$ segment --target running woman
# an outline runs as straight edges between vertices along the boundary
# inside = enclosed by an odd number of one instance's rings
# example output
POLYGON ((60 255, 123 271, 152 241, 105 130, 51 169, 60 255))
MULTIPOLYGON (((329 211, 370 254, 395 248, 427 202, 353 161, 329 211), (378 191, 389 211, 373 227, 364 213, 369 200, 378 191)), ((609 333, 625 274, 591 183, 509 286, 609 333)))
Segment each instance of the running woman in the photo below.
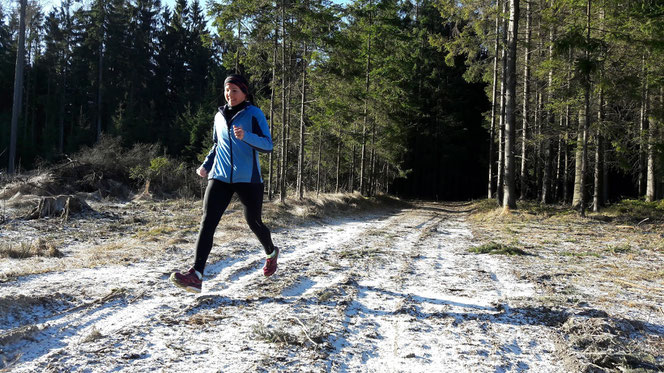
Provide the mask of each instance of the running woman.
POLYGON ((201 293, 204 269, 213 244, 213 238, 216 228, 234 193, 236 192, 243 206, 247 223, 262 245, 267 256, 263 270, 264 276, 269 277, 277 271, 277 262, 279 250, 272 242, 270 230, 264 225, 261 217, 264 188, 258 152, 272 152, 273 145, 267 121, 262 111, 252 104, 248 81, 242 75, 232 74, 225 79, 224 86, 226 105, 219 108, 214 120, 213 137, 213 145, 203 164, 197 170, 197 174, 203 178, 207 177, 208 183, 204 198, 204 210, 197 242, 193 267, 184 273, 174 271, 169 279, 177 286, 191 292, 201 293))

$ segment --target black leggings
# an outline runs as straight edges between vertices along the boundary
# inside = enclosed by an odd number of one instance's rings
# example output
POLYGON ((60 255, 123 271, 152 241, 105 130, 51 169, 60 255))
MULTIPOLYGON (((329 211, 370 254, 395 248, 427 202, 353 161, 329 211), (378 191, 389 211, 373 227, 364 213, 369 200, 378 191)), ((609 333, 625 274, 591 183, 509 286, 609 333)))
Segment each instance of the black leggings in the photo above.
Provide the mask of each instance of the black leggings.
POLYGON ((213 239, 216 228, 222 216, 229 204, 234 193, 238 194, 239 199, 244 206, 245 218, 249 226, 264 247, 266 254, 271 254, 274 248, 269 229, 263 224, 261 216, 263 196, 263 183, 236 183, 230 184, 214 179, 209 179, 204 198, 204 211, 198 238, 196 244, 196 249, 194 269, 203 274, 206 262, 213 245, 213 239))

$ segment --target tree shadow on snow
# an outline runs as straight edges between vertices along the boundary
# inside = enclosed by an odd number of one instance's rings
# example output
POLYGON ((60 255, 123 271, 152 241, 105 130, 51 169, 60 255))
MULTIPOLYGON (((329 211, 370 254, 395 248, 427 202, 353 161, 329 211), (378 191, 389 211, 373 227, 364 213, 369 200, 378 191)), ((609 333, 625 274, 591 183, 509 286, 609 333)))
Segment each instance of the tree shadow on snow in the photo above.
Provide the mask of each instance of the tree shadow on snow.
MULTIPOLYGON (((553 329, 566 340, 570 348, 583 355, 586 350, 599 349, 598 353, 589 353, 587 364, 606 368, 625 367, 650 371, 661 371, 664 367, 649 360, 661 358, 661 354, 645 351, 631 353, 630 347, 644 342, 644 338, 651 337, 658 339, 664 338, 664 326, 639 320, 610 316, 605 311, 589 308, 581 310, 561 307, 556 309, 545 306, 531 306, 511 307, 506 304, 498 304, 493 307, 438 298, 433 298, 387 290, 372 286, 358 286, 359 294, 346 311, 345 325, 351 325, 351 319, 357 317, 367 320, 404 314, 410 315, 418 321, 452 319, 451 326, 458 326, 468 321, 472 321, 519 326, 527 325, 548 327, 553 329), (362 301, 371 292, 398 299, 398 308, 391 310, 373 308, 362 301), (423 309, 427 303, 434 305, 448 306, 452 310, 427 312, 423 309), (613 346, 608 349, 606 342, 613 346), (607 342, 607 335, 612 339, 607 342)), ((522 355, 523 351, 514 340, 506 342, 502 349, 516 356, 522 355)))
POLYGON ((495 306, 486 306, 449 300, 426 297, 387 290, 372 286, 358 286, 359 291, 358 298, 365 297, 367 292, 376 292, 402 299, 404 303, 402 307, 393 311, 375 310, 362 306, 361 310, 371 315, 380 316, 408 313, 419 319, 425 319, 435 317, 453 318, 461 322, 465 320, 484 320, 503 324, 520 325, 558 326, 563 324, 572 316, 592 318, 606 318, 622 323, 630 323, 648 334, 657 335, 664 337, 664 325, 629 319, 612 317, 603 311, 589 308, 581 311, 576 311, 564 308, 556 309, 544 306, 538 306, 510 307, 505 304, 499 304, 495 306), (461 312, 457 311, 435 312, 430 313, 422 311, 422 307, 425 303, 455 307, 487 312, 461 312))

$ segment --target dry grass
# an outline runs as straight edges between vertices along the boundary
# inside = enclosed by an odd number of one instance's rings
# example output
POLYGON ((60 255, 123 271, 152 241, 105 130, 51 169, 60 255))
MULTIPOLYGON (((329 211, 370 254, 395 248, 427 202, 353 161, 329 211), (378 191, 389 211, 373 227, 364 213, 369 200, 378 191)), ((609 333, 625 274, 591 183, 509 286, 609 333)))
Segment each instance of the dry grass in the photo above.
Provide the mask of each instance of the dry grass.
MULTIPOLYGON (((0 273, 0 281, 10 281, 21 276, 81 268, 88 268, 106 265, 125 264, 163 254, 166 247, 181 246, 186 250, 195 241, 202 212, 200 199, 174 199, 157 201, 141 201, 117 204, 109 201, 94 202, 94 208, 100 214, 67 222, 56 221, 49 219, 24 220, 16 219, 2 226, 3 231, 24 235, 26 231, 43 238, 32 243, 14 244, 0 241, 0 258, 22 258, 20 264, 9 267, 0 273), (43 261, 42 257, 60 257, 65 248, 68 255, 56 261, 43 261)), ((271 229, 309 223, 314 220, 351 214, 369 209, 395 209, 406 205, 401 201, 385 197, 367 198, 357 194, 323 194, 316 198, 309 195, 302 200, 288 198, 284 204, 277 201, 264 203, 263 215, 265 223, 271 229)), ((217 230, 216 241, 231 243, 235 240, 242 240, 253 235, 245 222, 242 204, 235 197, 223 217, 217 230)))
POLYGON ((183 237, 175 237, 169 240, 168 240, 166 244, 169 246, 173 246, 181 244, 186 244, 191 242, 192 241, 188 239, 183 237))
POLYGON ((257 339, 265 342, 272 343, 280 345, 294 345, 298 346, 303 344, 297 336, 285 330, 274 327, 270 327, 266 326, 261 323, 258 323, 252 327, 252 332, 253 336, 257 339))
POLYGON ((215 324, 219 320, 223 320, 229 317, 221 314, 203 314, 197 313, 189 318, 186 322, 187 324, 192 325, 202 326, 206 325, 215 324))
POLYGON ((332 297, 336 295, 334 292, 327 289, 324 289, 317 294, 318 301, 322 303, 329 301, 332 297))
POLYGON ((658 363, 657 350, 653 350, 643 345, 642 341, 636 342, 630 337, 636 333, 643 332, 643 325, 637 322, 632 322, 628 320, 613 318, 601 312, 597 312, 589 317, 570 317, 564 324, 562 328, 572 348, 582 354, 588 361, 588 366, 594 368, 586 371, 603 371, 607 370, 621 372, 653 372, 662 371, 664 366, 658 363))
POLYGON ((40 238, 30 243, 22 242, 18 244, 4 243, 0 244, 0 258, 5 258, 22 259, 36 257, 61 258, 65 255, 62 252, 56 248, 54 244, 45 240, 40 238))
POLYGON ((161 237, 168 236, 178 231, 178 229, 172 226, 161 225, 144 230, 139 231, 135 236, 138 239, 144 241, 159 241, 161 237))
POLYGON ((111 252, 123 250, 125 249, 125 245, 120 242, 113 242, 111 243, 95 247, 94 250, 96 252, 111 252))
POLYGON ((380 257, 387 256, 385 251, 379 248, 365 247, 361 248, 345 248, 337 253, 338 257, 341 259, 362 260, 366 260, 380 257))
MULTIPOLYGON (((653 335, 638 327, 640 320, 648 320, 653 314, 664 315, 659 306, 664 296, 664 273, 661 269, 663 264, 664 204, 638 201, 625 201, 605 209, 599 213, 589 213, 585 218, 567 206, 549 206, 531 202, 518 202, 519 209, 507 216, 500 215, 500 210, 493 201, 478 201, 469 220, 476 240, 492 251, 492 242, 510 242, 514 246, 536 252, 536 256, 519 256, 509 259, 515 263, 515 274, 529 278, 543 290, 543 296, 533 301, 546 303, 571 313, 583 313, 589 308, 597 313, 592 319, 573 317, 562 327, 561 332, 569 348, 574 351, 587 371, 615 371, 648 372, 662 370, 663 350, 652 349, 653 335)), ((655 339, 663 337, 655 334, 655 339)))
POLYGON ((90 343, 98 340, 103 338, 104 337, 102 333, 94 326, 93 326, 89 334, 84 338, 83 337, 82 343, 90 343))
POLYGON ((262 341, 283 346, 288 345, 292 345, 300 348, 304 347, 316 350, 325 345, 325 341, 329 334, 324 331, 320 326, 321 322, 315 321, 306 323, 302 320, 293 316, 283 316, 282 320, 289 320, 292 324, 298 328, 298 332, 291 332, 282 327, 266 326, 261 323, 256 324, 252 328, 252 333, 255 338, 262 341))
POLYGON ((321 194, 317 197, 313 194, 308 194, 301 200, 294 198, 289 198, 282 204, 277 198, 272 202, 268 202, 264 204, 263 213, 263 220, 270 227, 286 227, 295 224, 300 224, 327 217, 336 217, 357 211, 366 211, 374 209, 393 209, 407 207, 408 203, 398 199, 386 196, 365 197, 358 193, 348 194, 321 194))

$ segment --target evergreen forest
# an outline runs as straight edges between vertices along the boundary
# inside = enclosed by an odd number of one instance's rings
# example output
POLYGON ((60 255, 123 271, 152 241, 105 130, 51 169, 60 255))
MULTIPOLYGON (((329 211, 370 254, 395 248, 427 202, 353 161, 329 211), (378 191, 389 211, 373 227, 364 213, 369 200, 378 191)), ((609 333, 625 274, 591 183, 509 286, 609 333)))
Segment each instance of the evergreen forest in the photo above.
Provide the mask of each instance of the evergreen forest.
MULTIPOLYGON (((366 196, 381 193, 432 200, 464 200, 474 198, 496 198, 505 209, 516 209, 518 199, 569 204, 583 212, 623 198, 662 199, 664 192, 664 6, 660 0, 355 0, 344 2, 324 0, 211 0, 207 2, 177 0, 172 10, 159 0, 60 0, 47 8, 39 0, 15 0, 0 3, 0 171, 8 176, 73 159, 80 152, 106 142, 127 149, 147 143, 143 156, 154 173, 165 162, 190 169, 190 178, 211 146, 212 122, 218 107, 224 104, 223 82, 228 73, 241 73, 249 79, 255 104, 263 110, 269 122, 275 147, 271 154, 262 156, 263 175, 269 199, 302 195, 306 192, 359 192, 366 196)), ((149 179, 148 171, 132 170, 133 180, 149 179)))

